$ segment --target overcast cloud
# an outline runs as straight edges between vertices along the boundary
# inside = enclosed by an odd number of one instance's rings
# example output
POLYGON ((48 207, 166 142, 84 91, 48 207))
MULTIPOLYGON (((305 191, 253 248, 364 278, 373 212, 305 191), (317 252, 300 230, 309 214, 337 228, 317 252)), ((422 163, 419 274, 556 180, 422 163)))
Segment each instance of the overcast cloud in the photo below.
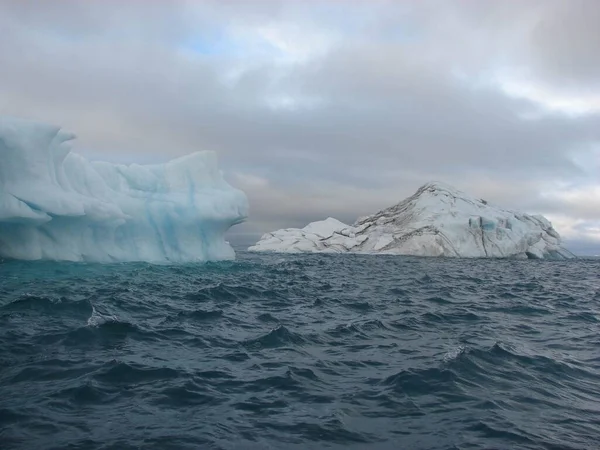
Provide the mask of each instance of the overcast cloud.
POLYGON ((159 162, 197 150, 216 150, 229 183, 246 191, 251 203, 251 219, 233 232, 252 241, 267 231, 332 216, 348 222, 399 201, 430 180, 440 180, 505 207, 545 214, 578 253, 600 253, 600 13, 598 0, 394 1, 268 1, 152 1, 0 0, 0 114, 28 117, 59 125, 78 134, 75 150, 91 158, 120 162, 159 162))

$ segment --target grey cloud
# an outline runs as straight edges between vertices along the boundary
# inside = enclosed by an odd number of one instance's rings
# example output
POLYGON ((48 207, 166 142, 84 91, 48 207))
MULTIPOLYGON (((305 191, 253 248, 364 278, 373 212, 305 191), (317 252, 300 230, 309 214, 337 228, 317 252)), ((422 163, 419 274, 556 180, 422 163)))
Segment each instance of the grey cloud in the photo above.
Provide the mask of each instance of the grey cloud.
POLYGON ((552 82, 567 84, 572 91, 583 93, 590 93, 590 88, 595 89, 600 88, 600 60, 598 56, 598 49, 600 45, 600 3, 593 0, 576 0, 567 2, 553 2, 553 6, 545 9, 534 29, 532 39, 531 57, 535 66, 543 75, 548 74, 552 82))
MULTIPOLYGON (((590 240, 584 239, 568 239, 564 241, 564 242, 567 247, 574 253, 579 256, 588 257, 596 257, 600 256, 600 245, 596 242, 590 240)), ((244 242, 244 248, 253 243, 246 245, 244 242)))
MULTIPOLYGON (((460 18, 459 22, 464 24, 465 34, 474 37, 478 35, 484 39, 475 40, 484 43, 483 52, 494 53, 492 59, 501 63, 519 67, 534 76, 536 82, 545 84, 551 88, 569 89, 574 93, 587 94, 600 88, 598 81, 600 76, 600 62, 597 56, 597 50, 600 45, 600 30, 597 25, 600 20, 600 3, 594 0, 526 0, 518 2, 485 2, 453 3, 453 10, 460 18)), ((473 44, 469 43, 466 48, 473 49, 473 44)))
POLYGON ((532 212, 568 211, 574 217, 597 218, 591 210, 545 199, 539 192, 546 180, 588 181, 593 174, 572 159, 600 140, 600 114, 573 117, 544 109, 533 101, 506 96, 486 73, 505 64, 526 64, 548 84, 565 78, 559 69, 572 57, 573 80, 593 79, 594 69, 583 46, 597 38, 582 25, 580 14, 565 15, 561 2, 519 1, 520 8, 498 1, 484 8, 476 2, 376 2, 368 12, 360 2, 351 2, 334 17, 323 13, 323 8, 338 8, 334 2, 313 6, 287 2, 140 2, 53 2, 0 2, 0 24, 4 37, 0 42, 0 112, 31 117, 59 124, 79 133, 77 149, 93 157, 144 162, 157 161, 201 149, 215 149, 231 182, 247 189, 252 204, 252 220, 239 230, 256 233, 283 226, 296 226, 330 215, 349 221, 400 200, 430 179, 440 179, 509 207, 522 207, 532 212), (228 26, 270 25, 280 20, 310 29, 330 29, 343 38, 309 60, 282 64, 275 53, 256 55, 190 53, 189 42, 228 26), (265 187, 243 186, 235 172, 257 175, 270 181, 265 187), (558 44, 557 20, 567 16, 569 33, 580 33, 558 44), (300 100, 277 108, 272 103, 279 98, 300 100))

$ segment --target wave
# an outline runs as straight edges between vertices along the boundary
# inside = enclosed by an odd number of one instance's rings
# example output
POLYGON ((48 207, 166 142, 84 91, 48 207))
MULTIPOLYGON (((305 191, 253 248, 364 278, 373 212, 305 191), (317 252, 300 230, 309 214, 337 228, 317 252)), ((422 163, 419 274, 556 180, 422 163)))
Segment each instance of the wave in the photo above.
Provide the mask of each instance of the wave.
POLYGON ((171 385, 157 391, 152 403, 163 407, 169 407, 177 410, 178 409, 189 406, 196 407, 204 407, 215 406, 226 402, 228 398, 213 391, 207 389, 191 381, 187 381, 179 385, 171 385))
POLYGON ((87 321, 87 325, 91 327, 98 327, 107 324, 118 324, 131 325, 129 324, 120 322, 118 318, 114 315, 106 313, 102 313, 98 312, 92 304, 92 312, 90 316, 87 321))
POLYGON ((167 380, 176 379, 181 376, 181 372, 175 369, 168 367, 156 367, 130 362, 122 362, 113 360, 105 364, 97 371, 93 374, 93 379, 105 385, 121 386, 124 385, 134 385, 151 382, 159 380, 167 380))
POLYGON ((31 294, 28 293, 20 296, 14 300, 0 306, 0 314, 11 313, 33 314, 38 313, 52 315, 90 315, 93 311, 93 306, 89 300, 74 300, 63 297, 54 297, 31 294))
POLYGON ((160 324, 176 324, 180 323, 184 321, 199 322, 213 322, 223 318, 224 317, 224 313, 222 309, 197 309, 189 311, 181 311, 173 315, 166 317, 160 324))
POLYGON ((143 264, 102 265, 57 263, 0 264, 0 367, 2 442, 8 448, 300 448, 407 448, 439 450, 454 448, 595 448, 599 432, 600 372, 597 295, 600 261, 567 263, 441 260, 417 258, 328 255, 261 255, 241 253, 239 261, 220 264, 159 266, 143 264))
POLYGON ((243 342, 244 346, 251 349, 274 348, 286 346, 301 346, 309 341, 300 334, 291 331, 281 324, 267 333, 259 337, 247 340, 243 342))

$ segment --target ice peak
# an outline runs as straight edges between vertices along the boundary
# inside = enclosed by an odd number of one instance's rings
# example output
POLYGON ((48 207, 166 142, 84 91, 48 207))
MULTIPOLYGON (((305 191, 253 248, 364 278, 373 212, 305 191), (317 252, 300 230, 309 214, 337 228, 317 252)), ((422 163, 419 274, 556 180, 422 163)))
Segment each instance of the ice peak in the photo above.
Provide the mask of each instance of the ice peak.
POLYGON ((469 198, 471 197, 467 194, 448 184, 442 182, 436 181, 430 181, 419 188, 415 194, 415 196, 419 196, 425 194, 431 194, 435 195, 442 194, 448 194, 455 197, 464 197, 469 198))

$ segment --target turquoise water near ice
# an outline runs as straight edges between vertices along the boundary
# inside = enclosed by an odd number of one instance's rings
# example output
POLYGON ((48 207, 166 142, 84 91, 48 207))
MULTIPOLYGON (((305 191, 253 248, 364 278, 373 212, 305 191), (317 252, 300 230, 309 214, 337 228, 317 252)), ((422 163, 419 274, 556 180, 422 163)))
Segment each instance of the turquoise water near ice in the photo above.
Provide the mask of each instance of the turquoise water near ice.
POLYGON ((478 449, 501 448, 548 449, 596 449, 600 433, 600 260, 538 261, 438 259, 356 255, 265 255, 240 252, 237 261, 194 265, 115 264, 111 265, 12 261, 0 263, 0 447, 4 449, 310 449, 333 448, 380 449, 478 449))

